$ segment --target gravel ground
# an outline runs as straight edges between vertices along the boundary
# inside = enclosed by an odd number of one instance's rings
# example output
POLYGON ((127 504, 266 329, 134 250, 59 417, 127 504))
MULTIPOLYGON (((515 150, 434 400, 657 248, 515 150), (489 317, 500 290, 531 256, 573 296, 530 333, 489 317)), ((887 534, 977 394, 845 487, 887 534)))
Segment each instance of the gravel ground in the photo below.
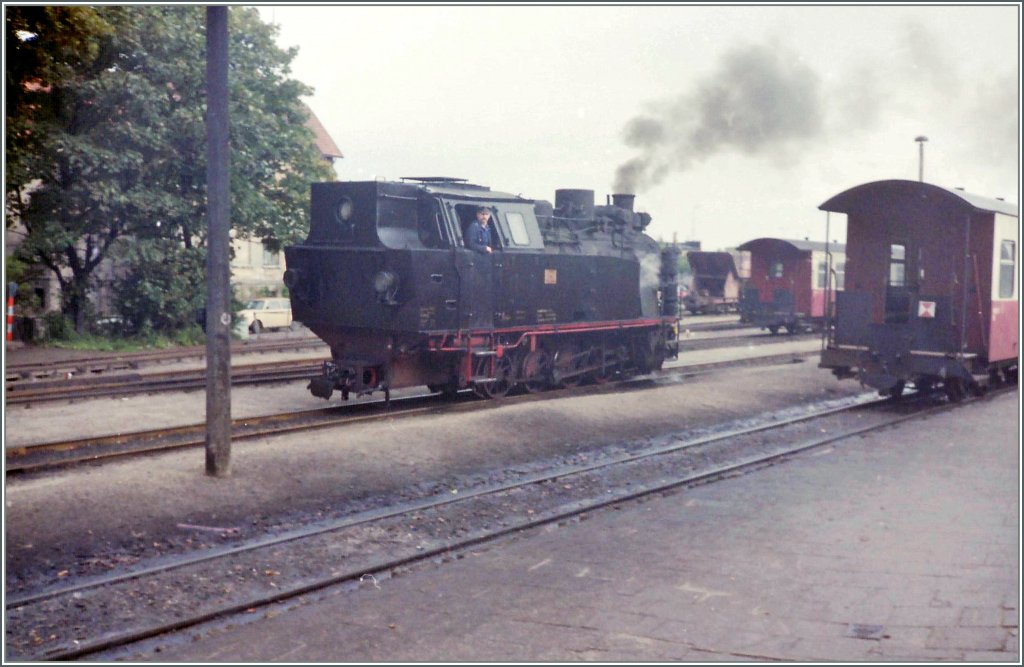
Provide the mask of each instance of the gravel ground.
MULTIPOLYGON (((481 402, 481 409, 376 422, 239 443, 234 446, 231 476, 222 480, 205 476, 203 450, 173 452, 108 464, 7 480, 5 493, 8 581, 25 573, 61 572, 80 559, 101 556, 114 563, 179 548, 191 548, 219 540, 218 534, 182 528, 179 524, 238 529, 244 533, 284 528, 342 512, 372 496, 436 488, 457 489, 469 479, 530 466, 536 460, 566 457, 623 442, 712 425, 817 400, 860 393, 857 383, 840 383, 811 361, 780 366, 736 369, 672 384, 652 384, 622 393, 567 397, 552 392, 542 400, 481 402)), ((175 415, 194 402, 172 394, 92 403, 92 419, 110 425, 113 412, 136 416, 126 429, 153 428, 150 416, 175 415), (139 424, 139 414, 146 414, 146 424, 139 424)), ((324 404, 293 384, 273 389, 233 390, 233 404, 291 409, 274 401, 279 396, 318 407, 324 404)), ((25 410, 19 417, 18 430, 31 431, 46 427, 46 410, 25 410)), ((202 419, 192 411, 191 421, 202 419)))

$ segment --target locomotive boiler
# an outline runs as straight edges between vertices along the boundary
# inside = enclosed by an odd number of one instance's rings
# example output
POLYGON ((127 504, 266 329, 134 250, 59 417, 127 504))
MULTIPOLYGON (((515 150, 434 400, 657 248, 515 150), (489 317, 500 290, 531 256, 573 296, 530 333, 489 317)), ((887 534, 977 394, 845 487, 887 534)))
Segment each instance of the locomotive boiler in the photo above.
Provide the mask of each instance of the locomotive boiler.
POLYGON ((450 178, 406 178, 399 182, 331 182, 312 185, 311 229, 305 242, 285 249, 287 268, 284 279, 292 301, 293 316, 331 346, 331 358, 308 386, 314 395, 327 399, 337 390, 342 397, 423 385, 446 394, 470 387, 484 397, 499 397, 514 389, 536 391, 654 370, 677 354, 678 308, 676 278, 678 250, 664 248, 643 232, 652 218, 633 210, 633 195, 616 195, 604 205, 595 205, 593 190, 557 189, 554 205, 450 178), (482 254, 465 247, 464 236, 480 205, 491 211, 493 254, 482 254))

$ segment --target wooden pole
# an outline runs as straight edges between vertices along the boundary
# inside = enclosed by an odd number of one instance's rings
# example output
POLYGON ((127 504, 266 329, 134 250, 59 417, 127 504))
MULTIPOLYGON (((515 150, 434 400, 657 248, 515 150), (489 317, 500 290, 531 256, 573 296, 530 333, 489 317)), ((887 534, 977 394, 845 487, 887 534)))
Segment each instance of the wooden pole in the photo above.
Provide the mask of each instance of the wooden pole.
POLYGON ((220 478, 230 475, 231 430, 230 407, 230 286, 229 282, 230 174, 228 135, 228 6, 207 6, 207 157, 208 239, 206 269, 207 285, 206 332, 207 338, 207 406, 206 473, 220 478))

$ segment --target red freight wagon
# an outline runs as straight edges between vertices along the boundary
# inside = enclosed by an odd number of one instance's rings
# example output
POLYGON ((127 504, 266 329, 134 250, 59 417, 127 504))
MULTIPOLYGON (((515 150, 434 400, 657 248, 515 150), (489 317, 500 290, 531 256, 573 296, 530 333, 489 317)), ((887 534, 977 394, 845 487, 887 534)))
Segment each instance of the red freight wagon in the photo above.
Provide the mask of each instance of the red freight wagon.
POLYGON ((693 314, 717 313, 737 310, 741 285, 741 280, 735 264, 733 255, 727 252, 689 251, 686 256, 693 275, 690 291, 683 300, 683 306, 693 314))
POLYGON ((818 208, 847 214, 847 238, 846 291, 835 294, 835 317, 829 328, 820 366, 831 369, 838 378, 854 377, 883 394, 898 396, 909 381, 922 390, 941 383, 951 401, 961 400, 969 389, 974 390, 991 381, 1016 381, 1018 362, 1018 236, 1018 207, 999 199, 990 199, 917 181, 889 180, 863 184, 832 197, 818 208))
POLYGON ((823 324, 825 316, 826 291, 842 288, 844 253, 842 245, 817 242, 768 238, 759 238, 740 245, 737 249, 750 252, 750 276, 741 296, 740 308, 742 320, 767 329, 774 334, 782 327, 792 333, 823 324))

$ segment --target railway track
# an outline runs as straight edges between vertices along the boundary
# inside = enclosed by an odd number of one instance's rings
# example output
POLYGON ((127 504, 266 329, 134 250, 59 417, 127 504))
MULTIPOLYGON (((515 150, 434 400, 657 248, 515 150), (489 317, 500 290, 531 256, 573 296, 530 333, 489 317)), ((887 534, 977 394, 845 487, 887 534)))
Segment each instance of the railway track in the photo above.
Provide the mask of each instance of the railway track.
MULTIPOLYGON (((202 389, 206 387, 206 368, 199 368, 142 374, 134 373, 48 380, 8 384, 6 398, 7 404, 17 404, 130 395, 134 394, 202 389)), ((320 371, 323 360, 290 360, 232 366, 231 380, 232 386, 272 383, 308 379, 320 371)))
MULTIPOLYGON (((206 346, 190 346, 161 350, 155 350, 117 354, 99 354, 59 360, 8 363, 5 367, 5 378, 8 388, 13 384, 31 382, 35 380, 50 380, 66 378, 70 373, 72 377, 91 377, 121 371, 135 371, 147 366, 186 361, 196 361, 206 358, 206 346)), ((270 353, 321 348, 326 350, 327 346, 318 338, 309 336, 282 339, 238 342, 232 343, 231 352, 233 357, 251 354, 270 353)))
MULTIPOLYGON (((137 367, 142 363, 132 356, 133 360, 117 358, 105 361, 104 372, 96 374, 87 370, 93 366, 77 362, 75 368, 86 371, 71 373, 70 377, 60 376, 60 370, 70 367, 64 362, 45 366, 45 378, 42 369, 30 379, 10 380, 11 375, 23 373, 15 367, 8 370, 8 380, 6 384, 6 399, 8 404, 19 404, 118 396, 169 391, 182 391, 202 389, 206 387, 206 369, 202 368, 143 373, 122 371, 137 367)), ((281 382, 307 379, 319 373, 322 360, 293 360, 288 361, 240 365, 232 367, 232 385, 248 385, 281 382)), ((732 327, 723 331, 731 331, 737 335, 692 339, 684 337, 680 341, 680 353, 749 344, 758 345, 778 342, 779 338, 762 333, 742 334, 743 328, 732 327)), ((259 350, 265 352, 277 352, 283 349, 324 349, 327 358, 326 346, 317 339, 298 340, 290 346, 282 348, 280 343, 268 344, 259 350)), ((804 340, 810 336, 789 336, 787 340, 804 340)), ((164 360, 179 358, 164 354, 164 360)))
POLYGON ((183 554, 131 569, 35 590, 7 594, 7 654, 14 659, 51 660, 92 656, 236 614, 271 613, 273 605, 340 584, 377 584, 403 569, 430 559, 456 558, 468 547, 547 524, 570 521, 600 508, 712 481, 770 465, 803 452, 940 411, 959 409, 962 404, 936 403, 934 398, 909 396, 903 403, 862 395, 851 399, 817 404, 812 412, 795 416, 775 414, 713 432, 679 432, 630 449, 595 453, 590 460, 552 466, 506 483, 457 489, 439 495, 372 507, 351 516, 275 535, 256 537, 196 553, 183 554))
MULTIPOLYGON (((424 412, 464 409, 469 406, 477 409, 514 400, 522 401, 537 400, 552 396, 549 392, 510 397, 496 402, 475 400, 467 389, 452 400, 441 400, 438 395, 419 392, 393 397, 386 409, 382 398, 317 409, 242 418, 232 420, 232 441, 238 441, 292 432, 337 426, 355 422, 396 418, 424 412)), ((182 448, 205 446, 206 423, 196 424, 11 447, 6 449, 5 470, 6 474, 16 474, 182 448)), ((652 374, 624 380, 613 384, 584 386, 560 391, 560 395, 616 391, 654 381, 669 381, 738 366, 768 365, 800 361, 807 355, 786 353, 777 355, 667 368, 652 374)))

